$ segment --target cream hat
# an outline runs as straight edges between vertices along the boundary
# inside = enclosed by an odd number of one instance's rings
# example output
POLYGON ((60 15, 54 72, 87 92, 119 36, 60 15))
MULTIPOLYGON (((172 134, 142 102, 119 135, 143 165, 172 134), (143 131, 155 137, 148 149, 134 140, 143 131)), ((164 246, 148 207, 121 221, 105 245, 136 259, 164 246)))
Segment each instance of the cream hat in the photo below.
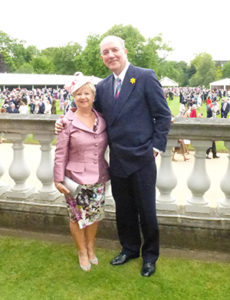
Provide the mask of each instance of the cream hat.
POLYGON ((72 94, 81 87, 87 83, 93 83, 93 76, 91 77, 82 75, 82 73, 78 72, 80 73, 75 73, 75 76, 73 80, 65 85, 64 87, 68 92, 72 94))

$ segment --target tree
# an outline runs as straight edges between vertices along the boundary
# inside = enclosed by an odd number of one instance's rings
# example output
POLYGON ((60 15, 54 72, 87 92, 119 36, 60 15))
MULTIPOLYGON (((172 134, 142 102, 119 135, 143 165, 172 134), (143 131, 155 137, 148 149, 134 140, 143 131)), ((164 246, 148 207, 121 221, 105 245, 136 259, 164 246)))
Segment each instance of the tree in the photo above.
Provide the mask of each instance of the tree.
POLYGON ((175 62, 175 68, 178 69, 179 73, 179 75, 177 81, 179 84, 179 86, 183 87, 188 86, 189 82, 188 66, 186 62, 182 61, 178 62, 175 62))
POLYGON ((0 72, 10 72, 13 68, 13 62, 8 53, 3 49, 0 52, 0 72))
POLYGON ((215 80, 219 80, 223 78, 223 75, 221 67, 218 65, 216 67, 216 76, 215 80))
POLYGON ((100 43, 101 39, 99 35, 89 35, 87 39, 87 44, 81 55, 75 58, 75 61, 76 71, 80 71, 85 75, 93 75, 99 77, 105 77, 111 72, 104 66, 100 53, 100 43))
POLYGON ((76 64, 75 62, 77 57, 80 56, 82 48, 78 43, 70 43, 63 47, 56 48, 53 52, 52 61, 54 68, 55 73, 58 74, 67 74, 71 75, 75 73, 76 71, 76 64))
POLYGON ((23 41, 19 41, 10 37, 5 33, 0 30, 0 71, 27 73, 42 73, 69 74, 73 75, 76 71, 80 71, 86 75, 94 75, 102 78, 111 73, 104 65, 100 55, 100 43, 103 38, 108 35, 116 35, 125 40, 129 61, 135 65, 147 68, 153 68, 159 78, 164 73, 170 73, 174 78, 179 76, 180 72, 174 68, 172 64, 167 64, 164 58, 160 58, 159 53, 163 50, 167 52, 171 50, 167 45, 163 43, 161 35, 151 38, 146 41, 139 31, 130 25, 125 26, 121 25, 115 25, 101 36, 97 35, 89 35, 87 39, 87 44, 84 49, 77 43, 70 43, 65 46, 56 48, 47 48, 41 51, 34 46, 25 47, 23 41))
MULTIPOLYGON (((185 82, 185 72, 184 70, 178 62, 172 61, 163 61, 160 66, 160 72, 161 76, 159 77, 164 77, 166 76, 175 81, 180 85, 178 86, 184 86, 188 85, 185 82)), ((186 63, 185 64, 186 66, 186 63)), ((186 70, 186 67, 185 68, 186 70)))
POLYGON ((222 70, 223 74, 223 78, 230 78, 230 61, 226 63, 225 63, 223 67, 223 72, 222 70))
POLYGON ((161 34, 153 38, 148 39, 146 43, 143 43, 142 49, 139 52, 139 58, 138 65, 142 67, 147 68, 153 69, 158 77, 167 76, 164 73, 163 69, 165 69, 167 64, 165 57, 160 56, 160 54, 165 53, 165 54, 172 50, 167 44, 163 43, 163 40, 161 34))
POLYGON ((54 67, 52 61, 50 60, 45 56, 39 56, 32 59, 32 65, 35 72, 35 73, 42 74, 50 74, 54 73, 54 67))
POLYGON ((16 39, 13 39, 10 37, 5 33, 1 31, 0 32, 0 43, 1 65, 1 70, 2 68, 7 71, 14 72, 19 68, 25 63, 30 63, 34 54, 38 51, 35 46, 30 46, 27 48, 24 47, 24 41, 20 41, 16 39), (4 64, 4 69, 3 67, 4 64))
POLYGON ((12 40, 7 34, 2 31, 0 31, 0 71, 3 72, 13 71, 15 67, 14 62, 12 57, 13 55, 11 49, 12 40))
POLYGON ((16 70, 16 73, 26 74, 30 74, 34 73, 34 69, 32 64, 31 63, 27 63, 27 62, 23 64, 16 70))
POLYGON ((28 63, 30 63, 34 57, 38 56, 40 53, 40 51, 34 46, 28 46, 25 50, 25 61, 28 63))
POLYGON ((208 87, 210 82, 214 81, 216 77, 216 67, 214 62, 212 59, 211 55, 207 53, 202 53, 198 55, 197 55, 193 61, 191 63, 196 69, 196 73, 192 76, 189 82, 191 87, 192 86, 204 86, 208 87))

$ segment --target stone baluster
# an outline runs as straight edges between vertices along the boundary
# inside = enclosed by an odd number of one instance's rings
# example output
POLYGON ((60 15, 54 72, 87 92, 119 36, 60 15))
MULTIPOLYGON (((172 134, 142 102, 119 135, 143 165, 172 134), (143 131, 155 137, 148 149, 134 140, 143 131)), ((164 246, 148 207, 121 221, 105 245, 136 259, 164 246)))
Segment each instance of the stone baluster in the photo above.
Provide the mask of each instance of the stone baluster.
MULTIPOLYGON (((218 204, 218 212, 222 215, 226 215, 230 216, 230 153, 229 151, 228 158, 228 166, 225 174, 220 184, 221 189, 223 192, 225 196, 225 198, 220 200, 218 204)), ((226 142, 225 143, 226 148, 230 150, 230 141, 226 142)))
POLYGON ((24 157, 24 147, 23 142, 26 136, 27 135, 16 133, 9 133, 5 135, 13 142, 13 160, 9 168, 9 173, 10 177, 14 180, 15 184, 7 194, 9 197, 14 198, 23 199, 27 198, 34 192, 34 188, 33 187, 29 187, 26 185, 26 181, 30 174, 30 170, 27 165, 26 161, 24 157))
MULTIPOLYGON (((6 185, 0 180, 0 196, 7 192, 8 190, 9 192, 10 187, 7 185, 6 185)), ((4 173, 4 168, 0 160, 0 178, 1 178, 4 173)), ((2 155, 1 157, 3 157, 2 155)))
POLYGON ((185 207, 185 212, 190 212, 199 213, 203 214, 210 213, 210 208, 208 207, 208 203, 204 197, 205 192, 209 189, 210 185, 210 179, 207 173, 206 166, 206 150, 208 146, 209 141, 196 140, 192 140, 192 144, 195 148, 195 159, 193 169, 191 174, 188 179, 187 184, 189 189, 191 190, 192 196, 188 199, 187 204, 185 207))
POLYGON ((52 149, 50 144, 54 138, 54 136, 50 135, 42 135, 36 134, 35 137, 40 142, 41 146, 41 157, 39 166, 37 170, 36 174, 39 180, 40 180, 42 184, 42 188, 38 191, 38 196, 35 197, 43 201, 53 201, 58 198, 62 195, 58 192, 54 185, 53 178, 53 160, 51 152, 52 149))
POLYGON ((172 211, 176 211, 177 209, 175 198, 171 196, 171 194, 172 190, 176 187, 177 183, 177 179, 173 170, 172 165, 172 148, 176 145, 176 141, 173 139, 168 139, 166 151, 162 153, 161 154, 161 161, 157 176, 157 181, 156 185, 160 193, 157 197, 157 209, 159 210, 172 211))

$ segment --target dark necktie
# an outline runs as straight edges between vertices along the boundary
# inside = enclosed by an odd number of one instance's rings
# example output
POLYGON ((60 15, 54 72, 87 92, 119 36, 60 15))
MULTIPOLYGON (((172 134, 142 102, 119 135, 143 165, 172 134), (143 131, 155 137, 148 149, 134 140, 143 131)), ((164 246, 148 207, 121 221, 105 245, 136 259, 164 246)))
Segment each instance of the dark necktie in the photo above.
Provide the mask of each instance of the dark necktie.
POLYGON ((121 88, 121 80, 120 78, 116 78, 114 84, 114 97, 116 100, 119 96, 121 88))

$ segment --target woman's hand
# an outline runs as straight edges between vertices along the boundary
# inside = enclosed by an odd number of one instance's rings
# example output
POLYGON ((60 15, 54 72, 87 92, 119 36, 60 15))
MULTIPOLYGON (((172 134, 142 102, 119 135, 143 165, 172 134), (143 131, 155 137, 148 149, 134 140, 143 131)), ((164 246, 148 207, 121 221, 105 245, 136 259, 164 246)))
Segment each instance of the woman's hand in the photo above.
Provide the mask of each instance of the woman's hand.
POLYGON ((70 193, 70 191, 65 187, 63 183, 59 182, 55 182, 55 186, 58 190, 59 192, 65 195, 69 195, 70 193))

